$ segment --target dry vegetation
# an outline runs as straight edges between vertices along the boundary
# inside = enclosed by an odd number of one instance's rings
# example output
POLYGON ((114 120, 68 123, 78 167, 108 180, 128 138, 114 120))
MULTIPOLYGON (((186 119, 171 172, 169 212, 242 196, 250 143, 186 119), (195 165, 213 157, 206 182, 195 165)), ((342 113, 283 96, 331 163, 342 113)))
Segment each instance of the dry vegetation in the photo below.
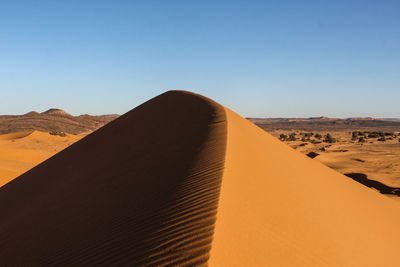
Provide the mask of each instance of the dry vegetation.
POLYGON ((348 176, 352 176, 353 173, 363 175, 370 180, 376 181, 395 188, 391 195, 399 195, 398 190, 394 190, 400 186, 400 132, 385 132, 378 129, 366 131, 349 131, 343 130, 327 132, 325 131, 315 132, 292 131, 282 130, 270 131, 270 133, 295 149, 348 176))
POLYGON ((289 145, 293 148, 322 163, 360 182, 370 183, 370 180, 378 182, 393 188, 393 195, 400 194, 396 188, 400 186, 400 119, 392 119, 357 118, 341 119, 322 117, 306 118, 248 119, 258 126, 289 145), (360 178, 365 176, 364 180, 360 178))

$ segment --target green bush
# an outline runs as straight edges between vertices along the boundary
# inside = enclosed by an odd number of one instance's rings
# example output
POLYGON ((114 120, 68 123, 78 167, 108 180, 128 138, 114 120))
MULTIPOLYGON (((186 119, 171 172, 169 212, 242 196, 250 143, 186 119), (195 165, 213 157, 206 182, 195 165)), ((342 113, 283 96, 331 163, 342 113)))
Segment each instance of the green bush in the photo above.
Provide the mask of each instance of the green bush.
POLYGON ((50 131, 49 134, 52 135, 63 137, 67 136, 66 135, 64 132, 58 131, 50 131))
POLYGON ((378 138, 379 136, 378 132, 372 132, 368 134, 368 138, 378 138))
POLYGON ((280 134, 279 140, 280 139, 282 141, 287 141, 288 139, 287 135, 285 134, 280 134))
POLYGON ((311 131, 310 133, 304 133, 304 137, 308 138, 309 139, 314 135, 311 131))
POLYGON ((293 131, 289 136, 288 140, 291 141, 296 141, 297 140, 296 135, 295 131, 294 133, 293 131))
POLYGON ((333 143, 335 143, 337 140, 336 139, 332 137, 330 133, 328 133, 325 137, 324 142, 333 143))

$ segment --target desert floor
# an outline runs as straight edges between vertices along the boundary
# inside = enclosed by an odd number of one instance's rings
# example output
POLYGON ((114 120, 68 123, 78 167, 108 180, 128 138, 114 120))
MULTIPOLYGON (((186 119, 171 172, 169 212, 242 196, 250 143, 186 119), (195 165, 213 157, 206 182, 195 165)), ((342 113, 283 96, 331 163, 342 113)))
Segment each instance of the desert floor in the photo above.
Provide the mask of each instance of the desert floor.
MULTIPOLYGON (((396 187, 400 187, 400 143, 397 138, 383 142, 379 141, 375 138, 367 139, 365 143, 359 143, 358 140, 352 140, 351 131, 338 131, 330 132, 331 136, 337 139, 337 143, 331 143, 323 142, 324 136, 328 133, 315 131, 321 134, 322 139, 310 138, 317 142, 304 141, 300 141, 305 132, 295 131, 298 141, 284 141, 294 149, 305 154, 312 152, 319 154, 314 159, 343 174, 354 173, 361 173, 366 175, 370 179, 381 182, 389 186, 396 187)), ((31 132, 24 132, 0 135, 0 186, 15 178, 40 163, 84 137, 86 135, 74 135, 68 134, 64 137, 51 135, 48 133, 37 131, 31 132)), ((269 132, 278 139, 281 133, 288 136, 294 131, 280 131, 279 130, 269 132)))
POLYGON ((84 137, 84 135, 70 135, 68 134, 64 137, 49 134, 44 132, 36 131, 32 131, 30 132, 23 132, 0 135, 0 186, 1 186, 13 179, 62 150, 84 137))
MULTIPOLYGON (((338 141, 335 143, 328 143, 323 141, 327 132, 318 132, 323 136, 319 140, 312 136, 310 141, 300 141, 304 135, 304 132, 295 131, 296 137, 300 140, 294 141, 284 141, 289 145, 296 150, 306 154, 313 152, 318 154, 314 159, 343 174, 354 173, 360 173, 365 174, 368 178, 385 184, 394 187, 400 187, 400 143, 397 137, 383 141, 377 141, 377 138, 367 138, 363 144, 357 140, 352 140, 352 131, 330 131, 331 136, 338 141)), ((272 131, 271 134, 279 139, 280 134, 284 134, 288 135, 294 131, 272 131)))

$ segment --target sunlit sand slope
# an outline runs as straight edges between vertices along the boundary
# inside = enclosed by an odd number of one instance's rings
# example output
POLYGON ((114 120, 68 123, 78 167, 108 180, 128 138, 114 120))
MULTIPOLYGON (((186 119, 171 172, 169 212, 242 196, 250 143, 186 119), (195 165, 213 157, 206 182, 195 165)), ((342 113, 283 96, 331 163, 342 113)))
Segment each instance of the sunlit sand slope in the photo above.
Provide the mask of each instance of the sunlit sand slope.
POLYGON ((223 166, 226 137, 225 109, 215 103, 198 95, 180 92, 168 92, 143 104, 7 184, 0 188, 0 265, 11 266, 96 266, 191 265, 199 265, 207 262, 212 238, 223 166))
POLYGON ((238 115, 227 109, 227 150, 215 231, 209 262, 210 266, 399 266, 400 214, 400 204, 364 186, 297 152, 238 115))

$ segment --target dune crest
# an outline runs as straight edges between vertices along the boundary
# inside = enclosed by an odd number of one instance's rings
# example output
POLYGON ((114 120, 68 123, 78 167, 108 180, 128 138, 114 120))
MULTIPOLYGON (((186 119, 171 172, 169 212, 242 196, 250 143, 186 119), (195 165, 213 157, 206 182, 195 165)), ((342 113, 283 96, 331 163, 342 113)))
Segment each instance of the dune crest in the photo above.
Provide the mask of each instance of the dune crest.
POLYGON ((28 136, 34 132, 32 131, 28 131, 24 132, 19 132, 7 134, 0 135, 0 140, 12 140, 24 138, 28 136))
POLYGON ((191 93, 179 91, 169 91, 144 103, 0 188, 0 210, 3 218, 0 222, 0 259, 4 265, 75 266, 123 266, 194 266, 198 265, 221 266, 394 266, 398 263, 396 246, 400 236, 400 208, 399 204, 300 154, 238 115, 207 98, 191 93))
POLYGON ((226 133, 225 112, 221 106, 201 96, 182 92, 168 92, 141 105, 7 184, 0 188, 0 209, 5 220, 0 220, 0 260, 7 265, 71 266, 82 265, 127 265, 134 266, 161 265, 197 265, 206 264, 211 243, 224 160, 226 133))

